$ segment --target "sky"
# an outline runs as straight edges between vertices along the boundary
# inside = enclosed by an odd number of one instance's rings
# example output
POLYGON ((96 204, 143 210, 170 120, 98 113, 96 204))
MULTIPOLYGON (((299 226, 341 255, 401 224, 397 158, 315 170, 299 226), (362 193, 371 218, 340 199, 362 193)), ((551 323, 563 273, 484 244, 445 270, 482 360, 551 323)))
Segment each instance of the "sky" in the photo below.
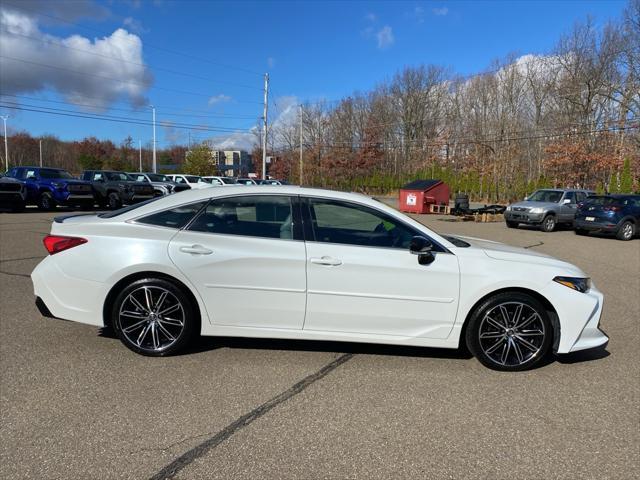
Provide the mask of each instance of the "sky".
POLYGON ((118 1, 66 0, 1 0, 0 5, 0 115, 9 115, 7 123, 10 132, 25 130, 34 136, 51 134, 68 141, 93 136, 119 143, 130 134, 136 144, 152 145, 152 105, 156 108, 158 148, 210 139, 216 146, 248 148, 255 137, 252 132, 262 115, 264 74, 270 74, 269 121, 293 115, 296 103, 339 99, 357 91, 366 92, 407 66, 433 63, 447 67, 465 76, 490 69, 492 61, 509 55, 548 54, 560 37, 576 23, 591 17, 599 27, 621 16, 626 0, 364 2, 303 2, 234 2, 143 0, 118 1))

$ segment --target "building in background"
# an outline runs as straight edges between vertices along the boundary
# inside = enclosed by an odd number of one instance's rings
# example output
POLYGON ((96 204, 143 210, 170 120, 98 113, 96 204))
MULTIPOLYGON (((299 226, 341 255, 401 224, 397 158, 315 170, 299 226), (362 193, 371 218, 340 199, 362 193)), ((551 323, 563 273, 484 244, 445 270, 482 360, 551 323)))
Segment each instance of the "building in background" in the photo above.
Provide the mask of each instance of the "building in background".
POLYGON ((214 165, 218 167, 218 174, 226 176, 246 176, 251 171, 252 163, 251 155, 247 152, 242 150, 212 150, 212 156, 214 165))

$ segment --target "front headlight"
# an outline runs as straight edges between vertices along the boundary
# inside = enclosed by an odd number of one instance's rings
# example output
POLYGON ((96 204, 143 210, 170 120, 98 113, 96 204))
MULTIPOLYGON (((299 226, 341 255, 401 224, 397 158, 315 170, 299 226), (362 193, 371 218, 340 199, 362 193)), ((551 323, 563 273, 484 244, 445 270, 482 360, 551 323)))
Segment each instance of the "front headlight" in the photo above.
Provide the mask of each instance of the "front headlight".
POLYGON ((511 206, 507 206, 506 211, 511 211, 512 209, 512 207, 511 206))
POLYGON ((535 214, 539 214, 543 213, 543 208, 539 207, 534 207, 536 208, 531 208, 529 211, 529 213, 535 214))
POLYGON ((591 278, 566 277, 562 276, 557 276, 552 280, 560 284, 582 293, 585 293, 589 291, 591 287, 591 278))
POLYGON ((54 188, 59 189, 63 189, 67 186, 63 183, 61 183, 53 182, 52 185, 54 188))

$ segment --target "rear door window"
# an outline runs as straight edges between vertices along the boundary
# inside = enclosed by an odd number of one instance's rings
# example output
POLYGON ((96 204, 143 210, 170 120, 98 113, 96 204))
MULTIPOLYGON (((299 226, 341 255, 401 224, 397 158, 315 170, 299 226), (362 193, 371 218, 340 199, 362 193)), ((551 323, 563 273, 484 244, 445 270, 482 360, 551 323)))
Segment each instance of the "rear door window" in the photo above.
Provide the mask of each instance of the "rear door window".
POLYGON ((217 234, 247 236, 277 239, 293 239, 293 211, 291 198, 286 196, 253 195, 244 197, 232 197, 212 200, 206 208, 194 221, 187 230, 217 234))

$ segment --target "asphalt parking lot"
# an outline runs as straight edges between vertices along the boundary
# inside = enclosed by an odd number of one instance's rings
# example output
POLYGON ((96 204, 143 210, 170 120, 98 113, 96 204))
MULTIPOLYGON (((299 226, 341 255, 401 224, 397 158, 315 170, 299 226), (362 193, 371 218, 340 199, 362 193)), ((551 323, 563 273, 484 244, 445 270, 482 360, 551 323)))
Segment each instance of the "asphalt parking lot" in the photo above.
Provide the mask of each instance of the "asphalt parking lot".
POLYGON ((29 274, 45 253, 40 239, 48 232, 54 215, 31 209, 21 214, 0 213, 0 414, 0 478, 367 478, 488 478, 493 479, 566 478, 636 478, 640 465, 640 239, 624 242, 608 238, 578 237, 570 229, 549 234, 531 230, 510 230, 502 223, 455 223, 438 216, 416 216, 440 232, 480 237, 539 250, 576 264, 589 273, 606 298, 601 326, 611 338, 607 351, 580 353, 562 357, 534 371, 515 374, 490 371, 460 351, 332 343, 229 339, 203 339, 186 354, 168 358, 146 358, 130 352, 111 334, 89 326, 41 318, 34 304, 29 274))

